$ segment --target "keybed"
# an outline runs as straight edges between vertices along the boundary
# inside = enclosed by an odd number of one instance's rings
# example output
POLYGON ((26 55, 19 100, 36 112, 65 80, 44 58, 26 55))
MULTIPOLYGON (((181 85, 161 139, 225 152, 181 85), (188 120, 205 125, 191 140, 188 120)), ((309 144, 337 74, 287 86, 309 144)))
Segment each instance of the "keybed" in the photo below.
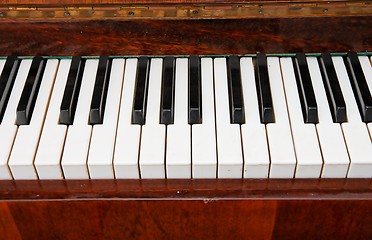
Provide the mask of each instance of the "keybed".
POLYGON ((317 56, 300 53, 294 56, 267 56, 263 54, 248 57, 235 55, 223 57, 194 56, 186 57, 168 56, 163 58, 147 56, 135 58, 101 56, 98 60, 79 57, 64 59, 36 57, 29 59, 9 57, 0 61, 0 179, 67 179, 210 178, 372 178, 372 122, 372 74, 371 57, 354 53, 338 56, 325 53, 317 56))

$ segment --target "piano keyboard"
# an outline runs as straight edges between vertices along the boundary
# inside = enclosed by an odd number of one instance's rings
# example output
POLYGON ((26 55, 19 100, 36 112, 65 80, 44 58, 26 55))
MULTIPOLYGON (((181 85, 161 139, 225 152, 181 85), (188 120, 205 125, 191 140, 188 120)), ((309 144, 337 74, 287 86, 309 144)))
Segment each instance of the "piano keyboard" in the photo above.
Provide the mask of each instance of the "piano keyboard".
POLYGON ((199 57, 141 57, 135 58, 113 57, 86 58, 78 57, 53 59, 40 57, 29 58, 3 57, 0 61, 0 179, 63 179, 210 178, 372 178, 372 76, 371 57, 361 54, 349 53, 345 55, 312 55, 298 54, 290 56, 276 57, 260 54, 253 56, 199 57))

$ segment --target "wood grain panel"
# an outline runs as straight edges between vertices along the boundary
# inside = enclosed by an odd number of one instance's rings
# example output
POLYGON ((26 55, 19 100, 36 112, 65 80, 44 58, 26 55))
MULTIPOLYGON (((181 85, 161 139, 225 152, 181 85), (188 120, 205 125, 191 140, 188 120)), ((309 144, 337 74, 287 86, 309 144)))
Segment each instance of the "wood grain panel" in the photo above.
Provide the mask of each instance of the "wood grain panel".
POLYGON ((327 239, 371 239, 372 235, 371 221, 372 213, 372 179, 306 179, 282 180, 276 179, 212 180, 116 180, 14 181, 0 181, 0 239, 148 239, 327 239))
POLYGON ((20 233, 16 224, 14 221, 12 213, 10 212, 8 204, 5 202, 0 202, 0 229, 1 239, 13 239, 15 240, 22 239, 20 233))
MULTIPOLYGON (((270 239, 273 230, 276 213, 276 201, 219 201, 205 202, 201 200, 189 201, 174 201, 169 200, 159 201, 148 201, 144 200, 134 201, 119 201, 113 200, 107 201, 94 200, 90 201, 9 202, 7 206, 11 211, 23 239, 148 239, 239 239, 247 234, 252 239, 270 239)), ((7 226, 12 227, 10 222, 7 226)))
POLYGON ((299 239, 295 234, 301 232, 301 239, 370 239, 372 236, 371 221, 372 223, 372 207, 371 201, 342 201, 338 202, 326 201, 280 201, 278 208, 277 217, 275 223, 275 228, 273 232, 273 239, 283 239, 294 240, 299 239))
POLYGON ((370 201, 355 201, 341 200, 337 201, 325 200, 321 201, 317 200, 217 200, 213 201, 197 200, 182 201, 174 200, 96 200, 41 201, 16 201, 3 203, 0 208, 6 207, 10 209, 14 222, 6 222, 5 226, 11 228, 18 228, 22 239, 181 239, 272 239, 326 239, 368 239, 372 238, 371 219, 371 206, 370 201))
POLYGON ((202 54, 248 54, 260 52, 268 53, 323 52, 372 51, 372 17, 343 17, 325 18, 296 18, 274 19, 215 19, 193 20, 167 20, 109 21, 83 21, 53 22, 3 21, 0 25, 0 55, 106 55, 179 55, 202 54))

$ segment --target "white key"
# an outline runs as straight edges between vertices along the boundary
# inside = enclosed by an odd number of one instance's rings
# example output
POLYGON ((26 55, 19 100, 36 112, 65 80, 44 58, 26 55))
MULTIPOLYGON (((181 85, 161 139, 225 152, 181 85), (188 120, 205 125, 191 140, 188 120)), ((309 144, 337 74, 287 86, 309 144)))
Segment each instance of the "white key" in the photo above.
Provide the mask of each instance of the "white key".
POLYGON ((193 178, 216 178, 217 164, 216 133, 215 130, 215 115, 214 108, 215 110, 214 99, 213 66, 213 62, 211 58, 201 58, 201 72, 202 106, 202 124, 192 124, 192 174, 193 178))
MULTIPOLYGON (((359 60, 362 67, 363 72, 366 79, 367 83, 370 93, 372 93, 372 67, 368 57, 366 56, 359 56, 359 60)), ((372 138, 372 123, 369 123, 367 124, 371 140, 372 138)))
POLYGON ((227 75, 226 58, 214 58, 215 93, 216 113, 217 145, 218 157, 218 178, 242 178, 243 162, 242 149, 241 145, 240 126, 239 124, 230 124, 230 114, 229 107, 228 88, 227 75))
POLYGON ((315 124, 306 124, 304 121, 299 95, 298 93, 296 79, 294 73, 292 58, 287 57, 280 59, 282 75, 290 121, 293 139, 294 147, 297 159, 297 166, 295 174, 295 178, 319 178, 321 173, 323 162, 315 127, 315 124))
POLYGON ((348 178, 368 178, 372 177, 372 148, 371 141, 366 124, 361 121, 360 115, 347 74, 342 57, 334 57, 332 58, 346 105, 348 122, 342 123, 342 126, 348 151, 350 156, 351 162, 349 167, 348 178))
POLYGON ((188 123, 188 59, 184 58, 177 58, 176 61, 175 85, 174 120, 174 124, 167 125, 167 136, 166 159, 167 178, 191 178, 191 135, 190 137, 191 127, 188 123))
POLYGON ((3 68, 5 64, 6 60, 0 60, 0 76, 3 70, 3 68))
MULTIPOLYGON (((0 165, 0 180, 3 179, 12 179, 12 177, 7 166, 6 167, 6 163, 3 167, 3 165, 0 165)), ((3 70, 3 68, 5 64, 6 60, 0 60, 0 76, 3 70)))
POLYGON ((146 115, 146 123, 142 127, 142 131, 140 151, 140 157, 139 161, 141 174, 141 178, 165 178, 165 164, 164 166, 165 158, 165 125, 159 123, 160 103, 162 76, 162 59, 154 59, 151 59, 151 61, 148 90, 147 108, 146 115))
POLYGON ((316 126, 324 163, 321 178, 346 178, 349 165, 349 159, 340 124, 334 123, 332 117, 323 83, 322 78, 317 59, 316 57, 308 57, 307 61, 317 103, 318 111, 318 116, 319 122, 316 126))
POLYGON ((91 141, 89 150, 88 163, 89 172, 91 179, 113 179, 114 177, 113 164, 112 166, 117 123, 118 119, 119 105, 123 79, 125 60, 123 59, 113 59, 108 90, 107 95, 105 111, 103 120, 103 124, 97 124, 93 126, 91 141))
POLYGON ((38 173, 39 179, 63 179, 63 175, 60 163, 66 135, 67 127, 66 125, 59 124, 59 120, 60 108, 64 92, 71 63, 71 59, 62 59, 60 62, 57 75, 54 86, 44 124, 42 133, 40 139, 38 150, 35 159, 35 166, 38 173))
POLYGON ((88 124, 90 107, 95 81, 98 64, 99 60, 95 59, 86 60, 86 62, 79 95, 73 124, 68 127, 65 145, 61 162, 65 178, 68 179, 89 179, 89 175, 86 163, 88 154, 91 135, 92 126, 88 124))
POLYGON ((114 157, 114 169, 116 178, 122 179, 120 178, 138 179, 139 177, 138 157, 140 140, 141 126, 131 124, 132 111, 133 107, 133 100, 137 68, 138 59, 127 59, 125 68, 123 88, 121 96, 120 114, 119 116, 116 139, 114 157))
POLYGON ((4 115, 3 119, 0 125, 0 179, 13 179, 12 175, 8 166, 8 162, 10 154, 16 134, 18 128, 16 124, 16 111, 21 95, 31 64, 32 60, 22 60, 16 78, 4 115))
POLYGON ((254 69, 252 61, 252 58, 247 58, 243 57, 240 61, 242 84, 245 115, 245 124, 241 124, 241 131, 244 156, 244 178, 268 178, 270 162, 267 142, 265 125, 261 123, 257 96, 254 69))
POLYGON ((9 166, 12 172, 14 179, 36 179, 38 178, 34 164, 34 158, 37 150, 42 128, 44 123, 45 115, 49 101, 49 97, 52 90, 58 67, 59 60, 47 60, 46 66, 35 105, 29 125, 25 125, 19 126, 17 134, 9 160, 9 166))
POLYGON ((271 123, 266 125, 270 155, 271 159, 270 178, 293 178, 296 165, 296 161, 289 122, 287 109, 281 75, 281 71, 278 58, 274 57, 267 57, 269 78, 275 118, 275 123, 271 123))
POLYGON ((358 57, 363 71, 364 75, 366 79, 369 90, 372 94, 372 68, 371 63, 368 57, 366 56, 360 56, 358 57))

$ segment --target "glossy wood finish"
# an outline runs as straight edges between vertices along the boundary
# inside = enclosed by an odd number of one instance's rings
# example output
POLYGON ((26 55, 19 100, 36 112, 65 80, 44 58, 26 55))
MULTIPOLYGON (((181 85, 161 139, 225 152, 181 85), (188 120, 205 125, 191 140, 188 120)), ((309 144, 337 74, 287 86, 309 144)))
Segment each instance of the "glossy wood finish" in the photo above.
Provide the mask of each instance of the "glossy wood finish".
POLYGON ((202 54, 246 54, 259 52, 270 53, 287 53, 304 52, 309 53, 358 51, 356 52, 372 51, 372 17, 349 17, 321 18, 314 18, 255 19, 221 19, 187 20, 172 20, 168 21, 156 20, 121 21, 85 21, 51 22, 3 21, 0 25, 0 55, 140 55, 179 55, 202 54))
POLYGON ((372 220, 372 179, 286 180, 137 180, 67 181, 0 181, 0 199, 0 234, 7 239, 40 239, 162 239, 326 239, 370 239, 372 235, 370 224, 372 220))
POLYGON ((0 204, 0 223, 0 234, 7 233, 9 237, 4 239, 15 239, 20 236, 24 239, 354 239, 371 239, 372 235, 370 224, 372 220, 370 201, 341 201, 275 200, 227 200, 209 201, 197 200, 183 201, 171 200, 155 201, 149 200, 125 201, 109 200, 105 201, 95 200, 80 200, 78 201, 66 201, 8 202, 0 204))
POLYGON ((175 180, 168 179, 166 180, 58 180, 0 181, 0 199, 5 200, 28 200, 63 199, 95 199, 93 198, 106 199, 116 198, 125 199, 140 199, 144 198, 159 199, 268 199, 276 198, 281 199, 359 199, 372 199, 372 179, 255 179, 221 179, 191 180, 175 180))
POLYGON ((305 0, 307 1, 301 0, 237 0, 239 1, 233 0, 2 0, 0 4, 7 5, 12 4, 19 5, 17 4, 26 5, 30 5, 34 4, 36 5, 40 4, 49 5, 54 4, 58 5, 65 4, 109 4, 160 4, 158 3, 165 4, 192 4, 196 3, 200 4, 217 3, 217 4, 228 3, 239 4, 237 3, 260 2, 275 2, 273 3, 282 2, 341 2, 345 2, 348 0, 330 0, 326 1, 318 0, 305 0))

